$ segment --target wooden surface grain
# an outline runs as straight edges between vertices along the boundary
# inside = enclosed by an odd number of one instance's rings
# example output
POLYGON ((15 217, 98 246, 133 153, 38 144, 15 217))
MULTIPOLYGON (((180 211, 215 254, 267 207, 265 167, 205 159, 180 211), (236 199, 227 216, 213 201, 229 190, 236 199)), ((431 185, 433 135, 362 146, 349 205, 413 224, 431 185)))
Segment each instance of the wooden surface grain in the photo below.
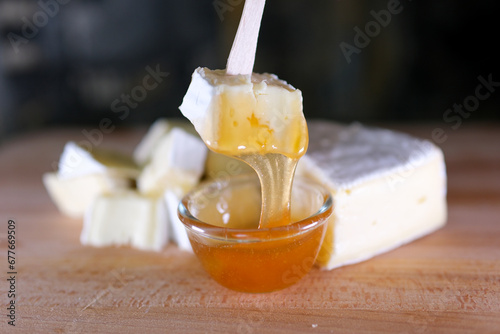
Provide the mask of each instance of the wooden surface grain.
MULTIPOLYGON (((500 333, 500 124, 464 124, 459 130, 447 130, 448 138, 440 145, 444 150, 447 164, 449 215, 447 226, 437 232, 366 262, 329 271, 315 269, 298 284, 282 291, 268 294, 244 294, 225 289, 209 278, 193 255, 169 246, 160 253, 143 252, 125 248, 94 248, 81 246, 78 239, 83 221, 60 216, 41 183, 41 174, 52 170, 52 163, 57 161, 66 140, 85 140, 80 129, 55 129, 29 134, 11 140, 0 147, 0 251, 4 254, 0 257, 2 316, 8 303, 7 219, 15 220, 17 228, 16 270, 16 328, 7 325, 8 317, 0 317, 0 333, 16 332, 35 333, 137 333, 386 333, 390 332, 407 333, 500 333)), ((123 129, 104 135, 101 146, 131 152, 145 131, 141 129, 123 129)), ((429 139, 435 125, 393 125, 385 126, 429 139)))

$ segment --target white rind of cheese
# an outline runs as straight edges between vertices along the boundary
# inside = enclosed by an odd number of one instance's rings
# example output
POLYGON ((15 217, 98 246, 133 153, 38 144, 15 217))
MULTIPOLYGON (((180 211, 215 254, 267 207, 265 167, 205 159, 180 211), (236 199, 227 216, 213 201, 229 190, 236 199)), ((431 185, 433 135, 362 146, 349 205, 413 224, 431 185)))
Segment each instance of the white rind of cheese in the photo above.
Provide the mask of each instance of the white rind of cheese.
POLYGON ((130 181, 122 178, 111 177, 105 174, 100 174, 88 175, 76 178, 68 179, 61 179, 57 173, 47 173, 43 175, 43 182, 52 200, 55 204, 59 211, 68 216, 75 218, 82 217, 85 211, 97 196, 104 193, 109 193, 125 189, 130 186, 130 181))
POLYGON ((309 177, 328 186, 333 195, 334 203, 334 211, 317 262, 321 267, 328 269, 359 262, 395 248, 438 229, 446 223, 447 215, 446 192, 446 174, 444 158, 441 150, 430 142, 388 130, 365 127, 359 124, 345 126, 325 121, 315 121, 309 123, 310 133, 310 144, 308 152, 301 160, 297 169, 297 174, 309 177))
POLYGON ((173 188, 180 189, 181 193, 185 193, 197 184, 204 171, 207 149, 203 142, 197 137, 188 133, 180 128, 174 128, 159 141, 152 155, 151 160, 144 168, 137 181, 137 185, 140 192, 146 194, 162 194, 164 190, 173 188))
POLYGON ((307 148, 307 127, 302 110, 302 92, 272 74, 232 75, 226 75, 225 70, 210 70, 206 68, 197 68, 193 73, 191 83, 179 108, 185 117, 191 121, 203 140, 209 148, 220 153, 232 155, 237 150, 245 150, 242 154, 261 153, 295 153, 297 146, 303 151, 307 148))
POLYGON ((181 249, 187 251, 192 252, 192 248, 185 228, 183 224, 180 220, 177 212, 179 204, 181 200, 181 196, 174 191, 168 190, 165 191, 163 199, 167 209, 169 220, 169 235, 170 241, 174 242, 181 249))
POLYGON ((138 176, 139 171, 131 159, 116 152, 101 150, 95 148, 90 152, 73 142, 68 142, 65 146, 62 154, 59 160, 58 169, 58 174, 61 179, 68 179, 77 178, 90 175, 102 174, 106 174, 110 176, 128 178, 132 179, 138 176))
POLYGON ((164 136, 170 131, 172 127, 170 123, 165 119, 158 119, 151 125, 148 131, 134 150, 133 155, 134 160, 137 164, 141 166, 146 164, 150 159, 155 148, 160 140, 164 136))
POLYGON ((161 141, 161 139, 171 131, 174 127, 179 127, 188 132, 194 134, 196 133, 191 123, 186 120, 175 120, 160 118, 153 123, 146 134, 142 139, 133 152, 134 162, 140 166, 144 166, 150 161, 157 146, 161 141))
POLYGON ((165 206, 162 198, 141 195, 132 191, 127 191, 97 196, 93 203, 88 209, 84 217, 84 223, 80 239, 82 244, 99 247, 112 246, 131 246, 140 250, 159 251, 165 246, 168 240, 168 219, 165 206))

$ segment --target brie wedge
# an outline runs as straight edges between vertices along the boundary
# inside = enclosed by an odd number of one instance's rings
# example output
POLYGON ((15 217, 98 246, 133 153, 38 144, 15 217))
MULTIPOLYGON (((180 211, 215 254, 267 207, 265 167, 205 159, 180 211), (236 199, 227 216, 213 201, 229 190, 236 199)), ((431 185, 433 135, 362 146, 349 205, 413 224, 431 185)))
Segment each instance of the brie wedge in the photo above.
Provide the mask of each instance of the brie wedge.
POLYGON ((309 123, 310 145, 308 152, 300 161, 297 170, 297 174, 309 177, 328 186, 333 195, 334 203, 334 211, 317 262, 322 268, 329 269, 362 261, 411 241, 438 229, 445 224, 447 216, 446 193, 446 172, 442 151, 430 142, 392 131, 365 127, 359 124, 345 126, 325 121, 314 121, 309 123))

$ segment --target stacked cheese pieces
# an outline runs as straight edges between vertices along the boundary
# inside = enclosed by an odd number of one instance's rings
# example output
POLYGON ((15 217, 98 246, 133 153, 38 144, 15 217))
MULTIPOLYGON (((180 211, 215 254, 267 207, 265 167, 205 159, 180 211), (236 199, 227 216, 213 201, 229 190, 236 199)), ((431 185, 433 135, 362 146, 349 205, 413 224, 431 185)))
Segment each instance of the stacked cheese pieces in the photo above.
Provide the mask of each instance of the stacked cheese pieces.
POLYGON ((67 143, 60 159, 57 173, 44 174, 44 183, 53 200, 61 212, 73 217, 84 217, 84 224, 81 236, 81 242, 86 245, 98 246, 127 245, 144 250, 161 250, 170 239, 176 242, 180 248, 190 250, 190 244, 183 226, 177 216, 177 206, 182 196, 197 184, 204 170, 207 148, 186 122, 178 123, 161 119, 152 125, 150 130, 135 150, 133 159, 119 154, 94 148, 90 151, 72 142, 67 143))
POLYGON ((411 241, 442 227, 446 221, 446 176, 444 160, 441 150, 428 141, 417 139, 404 134, 382 129, 370 128, 357 124, 346 126, 324 121, 309 122, 310 143, 309 150, 299 163, 297 174, 309 177, 328 186, 333 195, 334 203, 334 210, 317 263, 323 268, 328 269, 362 261, 411 241))

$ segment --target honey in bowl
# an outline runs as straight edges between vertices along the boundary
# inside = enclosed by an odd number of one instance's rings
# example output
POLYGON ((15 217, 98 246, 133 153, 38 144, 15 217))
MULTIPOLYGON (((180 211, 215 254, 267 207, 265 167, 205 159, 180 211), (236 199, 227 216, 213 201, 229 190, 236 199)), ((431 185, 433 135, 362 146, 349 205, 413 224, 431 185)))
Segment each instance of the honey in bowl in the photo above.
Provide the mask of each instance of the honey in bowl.
POLYGON ((185 196, 179 207, 179 216, 186 228, 193 250, 208 273, 220 284, 231 289, 246 292, 268 292, 282 289, 296 283, 309 272, 314 263, 320 248, 326 230, 328 219, 332 213, 332 201, 328 190, 321 185, 296 177, 292 192, 291 219, 292 223, 270 228, 257 228, 260 220, 261 192, 259 180, 253 175, 245 175, 231 178, 225 181, 217 180, 207 184, 203 184, 185 196))

